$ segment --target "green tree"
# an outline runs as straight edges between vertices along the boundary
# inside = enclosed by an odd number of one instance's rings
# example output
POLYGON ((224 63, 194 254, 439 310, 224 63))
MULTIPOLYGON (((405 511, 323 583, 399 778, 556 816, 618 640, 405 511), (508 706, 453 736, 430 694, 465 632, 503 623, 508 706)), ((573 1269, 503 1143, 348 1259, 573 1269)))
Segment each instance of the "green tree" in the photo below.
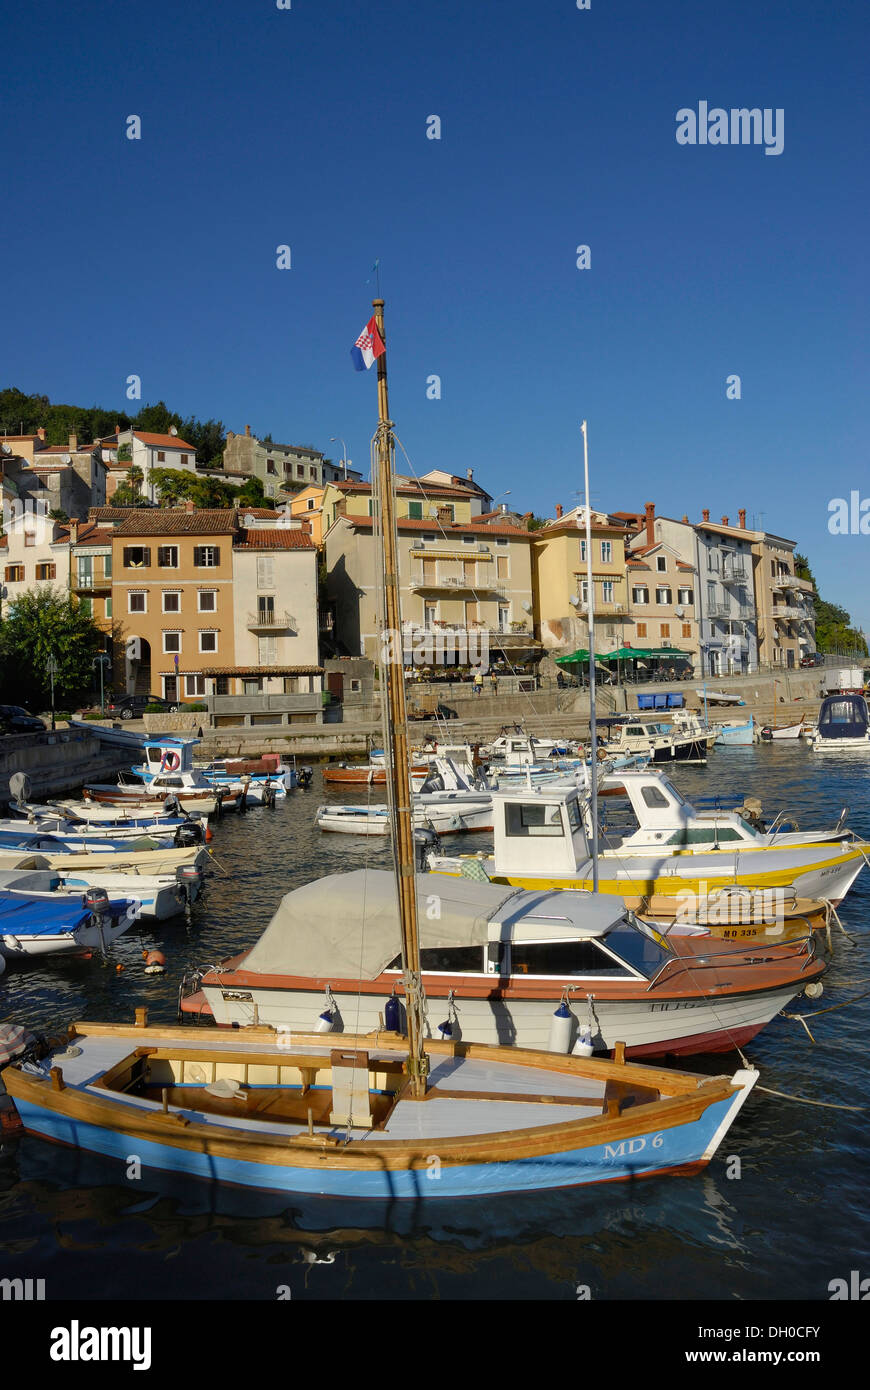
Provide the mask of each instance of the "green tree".
POLYGON ((150 480, 158 495, 162 506, 167 507, 177 506, 180 502, 193 497, 198 480, 195 476, 177 469, 159 468, 151 471, 150 480))
POLYGON ((147 501, 142 497, 141 490, 143 479, 143 471, 137 466, 132 464, 127 473, 127 481, 117 487, 111 499, 111 504, 120 507, 139 507, 147 505, 147 501))
POLYGON ((794 558, 796 575, 814 584, 815 634, 817 649, 822 652, 839 653, 854 653, 860 656, 868 656, 867 643, 862 633, 853 627, 850 614, 842 607, 821 598, 807 558, 796 552, 794 558))
POLYGON ((25 704, 32 708, 47 708, 50 696, 50 680, 47 669, 49 657, 54 656, 57 668, 54 682, 55 708, 67 707, 91 689, 94 655, 104 647, 105 636, 75 598, 54 587, 41 586, 24 592, 10 606, 0 633, 0 686, 5 701, 25 704))
POLYGON ((242 485, 237 494, 237 502, 239 506, 262 507, 266 505, 266 501, 263 483, 259 477, 252 476, 242 485))
POLYGON ((181 416, 170 410, 162 400, 154 405, 147 404, 141 408, 134 420, 134 427, 137 431, 168 434, 173 427, 180 431, 183 423, 181 416))

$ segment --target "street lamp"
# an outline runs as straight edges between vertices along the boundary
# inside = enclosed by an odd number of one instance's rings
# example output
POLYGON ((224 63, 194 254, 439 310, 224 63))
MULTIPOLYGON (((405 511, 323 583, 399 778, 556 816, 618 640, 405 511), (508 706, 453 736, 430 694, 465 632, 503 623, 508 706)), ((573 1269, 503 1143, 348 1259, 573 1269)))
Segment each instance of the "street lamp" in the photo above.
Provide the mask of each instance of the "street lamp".
POLYGON ((100 653, 92 660, 92 666, 99 666, 100 676, 100 691, 101 717, 105 717, 104 694, 104 671, 111 663, 110 657, 105 653, 100 653))
POLYGON ((342 437, 330 437, 330 442, 341 442, 343 447, 343 460, 342 458, 344 477, 345 481, 347 481, 347 449, 345 441, 342 437))
POLYGON ((57 672, 57 662, 53 653, 49 655, 46 664, 46 671, 50 678, 51 694, 51 729, 53 733, 56 727, 55 720, 54 683, 57 672))

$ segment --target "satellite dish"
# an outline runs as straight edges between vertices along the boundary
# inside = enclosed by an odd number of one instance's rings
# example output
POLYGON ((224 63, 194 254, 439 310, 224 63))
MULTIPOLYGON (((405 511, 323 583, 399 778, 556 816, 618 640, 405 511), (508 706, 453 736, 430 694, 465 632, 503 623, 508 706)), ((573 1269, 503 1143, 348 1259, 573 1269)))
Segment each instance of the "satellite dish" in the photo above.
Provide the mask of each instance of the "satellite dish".
POLYGON ((10 776, 9 783, 10 792, 17 803, 20 805, 28 801, 31 793, 31 783, 29 777, 24 772, 15 772, 10 776))
POLYGON ((61 455, 61 462, 65 464, 71 463, 71 456, 68 452, 61 455))
POLYGON ((581 606, 581 600, 578 595, 573 595, 569 597, 569 602, 573 607, 578 608, 581 606))
POLYGON ((6 443, 2 444, 2 449, 5 454, 10 455, 12 454, 12 449, 10 445, 6 443))
POLYGON ((521 605, 524 612, 531 613, 532 611, 532 605, 528 601, 524 601, 521 605))
POLYGON ((684 610, 682 606, 678 606, 675 610, 676 616, 681 617, 684 615, 684 610))
POLYGON ((176 427, 172 426, 169 431, 170 435, 174 436, 178 436, 178 431, 176 427))

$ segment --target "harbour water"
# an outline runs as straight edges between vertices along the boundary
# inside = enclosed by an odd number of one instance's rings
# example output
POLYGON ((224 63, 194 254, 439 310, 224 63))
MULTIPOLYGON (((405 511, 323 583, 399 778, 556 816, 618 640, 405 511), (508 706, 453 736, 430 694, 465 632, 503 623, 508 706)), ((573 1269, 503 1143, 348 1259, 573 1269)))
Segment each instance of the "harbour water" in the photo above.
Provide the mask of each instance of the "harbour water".
MULTIPOLYGON (((789 1011, 806 1013, 853 1001, 809 1020, 813 1038, 795 1021, 779 1017, 745 1050, 762 1077, 726 1144, 703 1175, 464 1202, 399 1202, 374 1209, 353 1203, 269 1196, 150 1173, 128 1178, 124 1167, 26 1137, 0 1161, 0 1276, 46 1279, 46 1299, 76 1299, 477 1298, 592 1299, 827 1299, 829 1282, 870 1266, 866 1060, 870 1022, 870 877, 865 870, 841 911, 851 942, 835 929, 833 958, 821 1000, 796 1002, 789 1011), (773 1096, 763 1086, 809 1102, 773 1096)), ((390 861, 386 841, 320 834, 312 826, 318 803, 351 799, 324 791, 319 770, 311 790, 294 792, 278 808, 227 816, 215 826, 213 876, 191 916, 120 939, 110 968, 92 960, 9 968, 0 981, 0 1018, 51 1032, 77 1018, 131 1021, 135 1006, 147 1003, 152 1020, 175 1021, 178 979, 187 967, 212 964, 256 940, 284 892, 317 876, 390 861), (145 976, 142 947, 163 949, 169 962, 165 976, 145 976)), ((816 754, 802 744, 714 750, 706 768, 677 767, 673 780, 687 796, 747 794, 761 798, 766 816, 789 807, 802 827, 831 824, 849 806, 848 825, 870 839, 870 758, 816 754)), ((687 1060, 685 1068, 719 1074, 741 1065, 737 1054, 687 1060)), ((382 799, 379 789, 356 788, 357 800, 382 799)), ((476 836, 450 844, 482 848, 488 837, 476 836)))

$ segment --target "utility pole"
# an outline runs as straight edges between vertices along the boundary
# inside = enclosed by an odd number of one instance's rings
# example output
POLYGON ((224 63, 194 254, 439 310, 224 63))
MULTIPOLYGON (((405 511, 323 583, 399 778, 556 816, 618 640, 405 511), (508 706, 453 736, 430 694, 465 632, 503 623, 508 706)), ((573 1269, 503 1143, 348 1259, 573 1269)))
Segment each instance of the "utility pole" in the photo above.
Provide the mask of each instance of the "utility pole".
POLYGON ((57 662, 53 653, 49 655, 46 664, 46 671, 50 678, 51 694, 50 698, 51 704, 51 731, 55 732, 55 707, 54 684, 57 673, 57 662))

